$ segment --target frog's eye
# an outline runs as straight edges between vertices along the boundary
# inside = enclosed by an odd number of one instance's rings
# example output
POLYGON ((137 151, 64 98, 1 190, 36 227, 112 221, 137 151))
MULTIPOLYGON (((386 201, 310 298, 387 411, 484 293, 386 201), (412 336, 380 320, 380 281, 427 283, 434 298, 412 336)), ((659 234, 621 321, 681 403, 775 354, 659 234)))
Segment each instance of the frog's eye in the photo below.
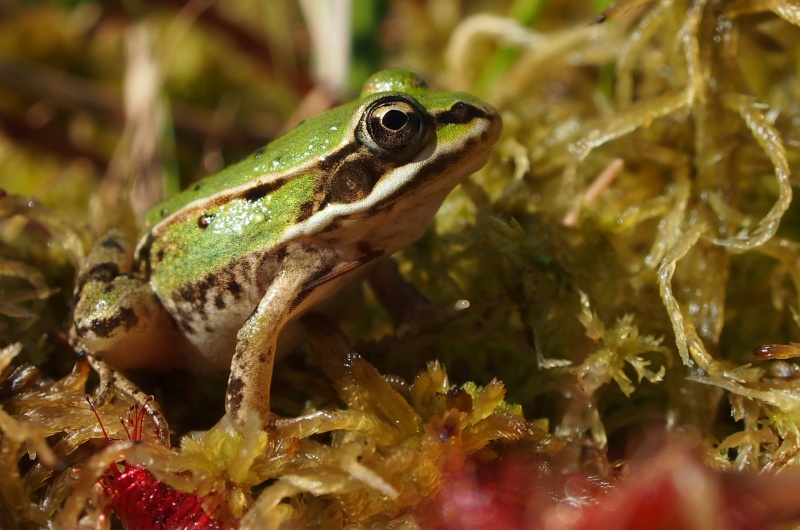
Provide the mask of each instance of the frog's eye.
POLYGON ((426 128, 426 115, 413 98, 407 96, 391 95, 377 100, 368 107, 363 115, 358 134, 360 141, 375 153, 393 156, 412 156, 418 152, 424 143, 426 128))

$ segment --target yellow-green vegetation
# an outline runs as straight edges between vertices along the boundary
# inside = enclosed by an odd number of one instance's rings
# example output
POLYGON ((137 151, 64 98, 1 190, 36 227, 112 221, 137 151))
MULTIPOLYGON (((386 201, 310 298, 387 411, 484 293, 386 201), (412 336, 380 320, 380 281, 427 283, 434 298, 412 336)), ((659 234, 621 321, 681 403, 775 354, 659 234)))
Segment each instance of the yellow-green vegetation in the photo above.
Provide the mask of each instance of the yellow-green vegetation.
POLYGON ((792 197, 800 162, 800 12, 792 0, 625 0, 606 10, 601 23, 591 23, 605 8, 583 2, 375 2, 373 35, 385 51, 379 62, 355 46, 351 54, 358 68, 399 65, 421 73, 431 86, 472 92, 501 110, 505 131, 488 165, 450 195, 425 238, 396 256, 403 277, 436 304, 396 328, 366 287, 339 323, 348 339, 325 324, 308 325, 309 344, 277 365, 272 402, 283 418, 267 432, 254 423, 241 435, 220 423, 223 394, 218 384, 175 376, 132 374, 132 380, 157 401, 174 431, 174 448, 163 447, 147 417, 141 444, 129 441, 120 424, 132 400, 120 394, 98 411, 114 442, 107 446, 84 396, 95 391, 91 371, 66 344, 73 276, 90 242, 112 224, 130 232, 165 189, 175 190, 262 145, 287 125, 318 109, 347 94, 321 95, 300 66, 342 37, 310 32, 293 1, 275 2, 268 15, 251 2, 231 0, 161 7, 146 1, 126 17, 95 2, 35 3, 8 9, 0 23, 0 186, 9 192, 0 199, 0 444, 2 517, 26 529, 55 520, 64 528, 109 526, 97 480, 114 461, 143 466, 171 487, 195 493, 216 518, 243 528, 293 525, 335 529, 351 524, 377 528, 418 524, 414 507, 434 500, 452 472, 472 461, 487 463, 514 449, 569 460, 571 470, 611 468, 651 428, 685 436, 703 451, 709 466, 718 470, 768 472, 797 467, 800 441, 800 256, 799 209, 792 197))

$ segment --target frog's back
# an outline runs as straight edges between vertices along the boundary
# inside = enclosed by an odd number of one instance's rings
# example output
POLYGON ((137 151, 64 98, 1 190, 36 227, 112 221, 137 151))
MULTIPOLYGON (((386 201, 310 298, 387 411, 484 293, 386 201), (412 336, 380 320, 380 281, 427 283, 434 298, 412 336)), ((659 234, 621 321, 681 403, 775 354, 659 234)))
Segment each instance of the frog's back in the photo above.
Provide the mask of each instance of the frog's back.
POLYGON ((193 202, 213 200, 214 196, 252 185, 255 181, 262 182, 265 187, 272 181, 286 177, 286 173, 317 163, 317 159, 346 141, 347 124, 358 102, 352 102, 335 108, 307 122, 301 124, 239 162, 225 168, 218 173, 204 178, 193 185, 172 197, 167 199, 150 210, 146 217, 145 228, 149 230, 193 202))

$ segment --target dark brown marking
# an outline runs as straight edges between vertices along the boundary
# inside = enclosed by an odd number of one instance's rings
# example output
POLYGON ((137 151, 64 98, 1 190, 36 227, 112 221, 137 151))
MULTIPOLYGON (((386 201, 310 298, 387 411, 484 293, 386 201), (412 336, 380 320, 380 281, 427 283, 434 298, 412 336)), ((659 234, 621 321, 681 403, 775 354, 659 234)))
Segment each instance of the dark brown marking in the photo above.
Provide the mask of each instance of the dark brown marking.
POLYGON ((182 300, 187 303, 188 308, 184 307, 180 304, 176 304, 177 308, 175 317, 179 320, 180 325, 185 329, 187 333, 193 333, 194 330, 190 324, 197 318, 205 319, 207 315, 207 300, 210 295, 211 289, 217 285, 210 276, 200 281, 188 284, 179 289, 174 297, 177 300, 182 300))
POLYGON ((159 249, 155 256, 155 261, 158 262, 162 261, 164 259, 165 253, 163 249, 159 249))
POLYGON ((149 263, 150 255, 151 251, 152 239, 148 238, 146 242, 139 250, 137 258, 140 262, 140 264, 145 264, 149 263))
POLYGON ((231 377, 227 389, 226 398, 232 412, 236 411, 240 408, 243 397, 245 385, 242 379, 237 377, 231 377))
POLYGON ((332 169, 327 171, 320 171, 317 176, 313 180, 313 200, 317 202, 321 202, 322 201, 316 198, 324 196, 328 180, 326 176, 333 174, 332 169))
POLYGON ((472 105, 462 102, 456 102, 451 108, 435 116, 434 119, 437 124, 465 124, 477 118, 488 119, 488 115, 481 109, 472 105))
POLYGON ((359 142, 351 142, 341 149, 325 157, 325 159, 320 161, 318 166, 320 171, 325 174, 330 174, 330 172, 344 160, 363 148, 359 142))
POLYGON ((335 231, 341 227, 342 223, 342 219, 338 218, 335 218, 323 229, 322 233, 329 233, 335 231))
POLYGON ((223 294, 222 293, 218 293, 215 298, 214 302, 215 306, 219 309, 224 309, 226 305, 223 294))
POLYGON ((279 247, 274 251, 275 253, 275 261, 279 263, 284 261, 288 254, 288 251, 285 245, 279 247))
POLYGON ((289 304, 289 310, 293 311, 299 307, 302 303, 311 293, 314 289, 302 289, 298 294, 289 304))
POLYGON ((301 222, 309 218, 314 212, 314 205, 313 200, 303 203, 299 208, 299 212, 297 217, 297 221, 301 222))
POLYGON ((200 281, 187 284, 178 290, 178 295, 184 300, 190 304, 195 308, 199 308, 199 306, 205 302, 207 294, 213 285, 209 276, 200 281))
MULTIPOLYGON (((185 318, 181 318, 178 322, 178 324, 183 331, 187 334, 192 334, 194 333, 194 329, 192 325, 185 318)), ((184 316, 186 315, 181 315, 184 316)))
POLYGON ((84 282, 91 280, 102 282, 107 282, 112 280, 119 275, 119 268, 116 263, 106 262, 94 266, 86 273, 84 282))
POLYGON ((334 267, 334 261, 332 260, 311 277, 307 283, 307 287, 301 290, 288 305, 291 312, 298 308, 301 304, 313 291, 316 286, 325 282, 321 280, 330 274, 334 267))
POLYGON ((395 205, 394 201, 385 200, 375 204, 368 210, 367 215, 369 217, 377 216, 381 214, 386 214, 391 213, 395 205))
POLYGON ((258 358, 259 362, 263 364, 264 363, 267 361, 267 356, 263 353, 261 353, 258 358))
MULTIPOLYGON (((128 307, 125 307, 120 309, 117 315, 103 319, 92 319, 91 324, 91 329, 97 337, 106 338, 110 336, 115 330, 122 328, 126 331, 130 330, 138 323, 139 319, 134 310, 128 307)), ((86 332, 85 328, 81 329, 75 329, 80 333, 81 331, 86 332)))
POLYGON ((119 243, 115 237, 108 237, 102 241, 100 245, 101 247, 115 250, 119 252, 124 252, 123 246, 119 243))
POLYGON ((199 228, 205 229, 210 225, 214 218, 216 214, 202 214, 198 219, 198 224, 199 228))
POLYGON ((291 178, 282 178, 254 186, 250 187, 238 197, 251 202, 257 201, 283 187, 291 178))
POLYGON ((202 188, 202 184, 200 183, 196 183, 193 189, 195 190, 193 191, 198 191, 202 188))
POLYGON ((242 292, 242 288, 235 278, 231 278, 228 283, 227 287, 228 291, 232 294, 235 299, 239 299, 242 292))

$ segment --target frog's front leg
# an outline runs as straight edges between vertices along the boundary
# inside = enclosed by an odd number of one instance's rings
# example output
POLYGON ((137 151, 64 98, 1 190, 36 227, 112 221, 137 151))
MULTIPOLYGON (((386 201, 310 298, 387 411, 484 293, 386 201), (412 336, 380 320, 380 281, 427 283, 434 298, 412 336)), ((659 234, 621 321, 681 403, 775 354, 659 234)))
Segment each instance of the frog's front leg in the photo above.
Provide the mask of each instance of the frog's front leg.
POLYGON ((282 328, 288 321, 302 313, 305 307, 313 306, 316 300, 324 297, 331 284, 319 280, 334 272, 339 257, 336 251, 306 243, 295 243, 288 246, 281 270, 274 278, 254 311, 238 333, 236 349, 232 360, 225 405, 228 418, 237 429, 242 430, 251 411, 257 411, 263 426, 275 418, 270 412, 270 388, 278 336, 282 328))
POLYGON ((130 401, 140 404, 150 415, 157 427, 157 433, 164 446, 170 447, 169 427, 163 414, 151 395, 149 396, 140 390, 136 385, 109 366, 101 359, 90 353, 85 353, 85 360, 100 377, 100 383, 94 397, 90 402, 92 406, 98 408, 111 399, 115 393, 124 396, 130 401))
POLYGON ((79 272, 74 298, 73 325, 70 331, 70 341, 75 347, 82 348, 101 357, 116 369, 136 368, 169 369, 180 367, 187 342, 154 293, 142 272, 132 270, 133 264, 132 252, 126 239, 120 232, 112 231, 93 246, 79 272))

